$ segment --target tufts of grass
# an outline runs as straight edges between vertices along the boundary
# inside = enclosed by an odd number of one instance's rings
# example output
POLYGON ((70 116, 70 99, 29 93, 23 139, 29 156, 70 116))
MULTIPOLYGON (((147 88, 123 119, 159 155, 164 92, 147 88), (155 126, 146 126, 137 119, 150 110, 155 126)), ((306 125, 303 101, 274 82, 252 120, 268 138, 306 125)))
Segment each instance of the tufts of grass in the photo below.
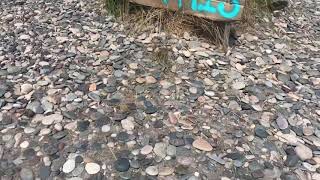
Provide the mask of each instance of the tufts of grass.
POLYGON ((104 0, 105 2, 105 8, 107 9, 108 13, 109 13, 117 17, 122 16, 126 13, 128 12, 129 8, 129 0, 104 0))

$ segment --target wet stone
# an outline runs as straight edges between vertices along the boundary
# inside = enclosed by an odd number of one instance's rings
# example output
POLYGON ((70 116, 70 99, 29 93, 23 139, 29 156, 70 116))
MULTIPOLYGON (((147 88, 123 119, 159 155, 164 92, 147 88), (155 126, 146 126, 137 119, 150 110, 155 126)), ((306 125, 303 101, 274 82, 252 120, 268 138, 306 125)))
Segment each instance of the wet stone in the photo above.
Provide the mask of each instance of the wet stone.
POLYGON ((124 172, 129 170, 130 166, 129 160, 125 158, 121 158, 117 160, 114 164, 115 169, 120 172, 124 172))

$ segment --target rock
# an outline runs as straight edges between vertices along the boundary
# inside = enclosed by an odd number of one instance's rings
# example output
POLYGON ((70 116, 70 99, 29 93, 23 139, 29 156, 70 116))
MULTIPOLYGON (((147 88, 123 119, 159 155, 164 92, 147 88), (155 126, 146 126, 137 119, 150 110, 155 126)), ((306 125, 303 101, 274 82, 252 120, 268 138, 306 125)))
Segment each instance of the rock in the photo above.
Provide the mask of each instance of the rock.
POLYGON ((158 172, 159 176, 168 176, 174 173, 174 168, 170 167, 159 167, 159 171, 158 169, 159 173, 158 172))
POLYGON ((46 166, 41 166, 39 169, 39 175, 41 179, 48 179, 50 175, 51 171, 50 172, 50 167, 46 166))
POLYGON ((78 121, 77 123, 77 127, 78 131, 82 132, 87 130, 90 125, 90 122, 88 121, 78 121))
POLYGON ((94 101, 99 102, 101 101, 101 99, 99 95, 93 92, 89 92, 91 93, 88 93, 88 97, 94 101))
POLYGON ((27 109, 31 110, 32 111, 37 114, 41 114, 45 112, 44 111, 41 106, 41 103, 39 101, 35 101, 33 102, 32 102, 27 105, 27 109))
POLYGON ((129 170, 130 166, 129 160, 126 158, 119 158, 115 163, 114 165, 116 170, 120 172, 124 172, 129 170))
POLYGON ((290 155, 288 156, 287 157, 287 158, 284 163, 286 166, 290 167, 294 167, 298 164, 299 160, 299 157, 296 155, 290 155))
POLYGON ((163 158, 166 156, 166 152, 167 146, 165 143, 156 143, 154 148, 153 149, 154 152, 158 157, 163 158))
POLYGON ((255 135, 261 138, 267 138, 268 136, 268 134, 265 128, 261 126, 257 126, 255 129, 255 135))
POLYGON ((237 81, 239 82, 236 82, 232 84, 232 88, 238 90, 244 89, 246 86, 247 85, 243 82, 241 81, 237 81))
POLYGON ((158 175, 159 172, 158 167, 154 166, 150 166, 146 168, 146 173, 151 176, 155 176, 158 175))
POLYGON ((20 176, 21 180, 34 180, 34 178, 33 171, 31 169, 23 168, 22 168, 20 172, 20 176))
POLYGON ((73 159, 68 159, 64 164, 62 170, 64 173, 68 173, 72 172, 75 168, 76 167, 75 160, 73 159))
POLYGON ((153 149, 153 147, 149 145, 147 145, 143 147, 140 151, 141 154, 146 155, 151 153, 153 149))
POLYGON ((195 139, 197 140, 193 141, 192 145, 194 145, 192 146, 200 150, 205 151, 212 151, 213 149, 213 147, 206 141, 200 138, 199 139, 195 139))
POLYGON ((288 127, 288 123, 286 119, 282 116, 279 116, 276 120, 276 122, 278 126, 281 130, 287 129, 288 127))
POLYGON ((176 156, 176 147, 172 145, 168 145, 167 150, 167 155, 172 157, 176 156))
POLYGON ((315 131, 314 132, 314 127, 310 126, 306 126, 308 127, 303 127, 303 133, 305 136, 309 136, 313 135, 315 131))
POLYGON ((129 69, 130 68, 135 70, 138 69, 138 63, 130 63, 129 65, 129 69))
POLYGON ((85 169, 87 173, 91 175, 93 174, 97 174, 100 170, 100 165, 96 163, 88 163, 85 165, 85 169))
POLYGON ((63 117, 61 114, 52 114, 48 116, 44 116, 41 122, 42 122, 42 124, 47 126, 53 124, 54 122, 57 123, 62 121, 63 117))
POLYGON ((157 80, 152 76, 146 76, 145 79, 146 83, 149 84, 153 84, 157 82, 157 80))
POLYGON ((29 146, 29 142, 27 141, 23 141, 20 145, 21 148, 27 148, 29 146))
POLYGON ((33 86, 30 84, 22 84, 21 87, 21 94, 25 94, 23 95, 27 94, 33 90, 33 86))
POLYGON ((110 125, 104 125, 101 127, 101 131, 105 133, 109 132, 111 129, 110 125))
POLYGON ((299 145, 295 147, 295 151, 298 157, 303 161, 310 159, 313 157, 313 153, 311 149, 308 147, 302 144, 299 145))
POLYGON ((134 119, 131 117, 129 117, 121 121, 121 124, 124 129, 128 131, 132 131, 133 130, 135 126, 134 123, 134 119))
POLYGON ((280 176, 281 180, 299 180, 299 178, 293 173, 285 173, 280 176))

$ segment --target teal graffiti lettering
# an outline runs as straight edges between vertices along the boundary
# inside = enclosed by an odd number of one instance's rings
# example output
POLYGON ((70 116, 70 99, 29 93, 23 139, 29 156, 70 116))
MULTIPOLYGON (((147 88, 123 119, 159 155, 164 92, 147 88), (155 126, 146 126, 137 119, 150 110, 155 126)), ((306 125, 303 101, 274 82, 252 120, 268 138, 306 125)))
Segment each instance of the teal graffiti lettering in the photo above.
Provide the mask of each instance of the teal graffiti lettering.
POLYGON ((230 19, 235 18, 239 13, 241 9, 240 4, 239 6, 239 1, 237 0, 232 0, 233 6, 233 7, 232 11, 228 12, 225 11, 224 4, 223 2, 219 2, 217 6, 218 11, 221 16, 225 18, 230 19))
MULTIPOLYGON (((206 12, 214 14, 217 13, 221 16, 227 19, 232 19, 236 17, 240 13, 241 7, 239 4, 239 0, 232 0, 232 5, 233 7, 231 11, 226 11, 225 8, 225 3, 223 2, 219 2, 216 8, 211 5, 211 0, 206 0, 206 2, 204 3, 198 3, 198 1, 196 0, 191 0, 191 8, 193 11, 202 12, 206 12)), ((182 0, 178 0, 178 7, 181 8, 182 6, 182 0)), ((163 0, 163 3, 167 5, 168 5, 169 1, 170 0, 163 0)))
MULTIPOLYGON (((182 0, 178 0, 178 7, 181 8, 182 8, 182 0)), ((163 2, 166 6, 167 4, 168 6, 169 0, 163 0, 163 2)))
POLYGON ((199 12, 204 12, 202 11, 208 12, 213 14, 216 13, 216 8, 212 7, 211 4, 211 0, 207 0, 205 4, 199 4, 198 9, 199 12))

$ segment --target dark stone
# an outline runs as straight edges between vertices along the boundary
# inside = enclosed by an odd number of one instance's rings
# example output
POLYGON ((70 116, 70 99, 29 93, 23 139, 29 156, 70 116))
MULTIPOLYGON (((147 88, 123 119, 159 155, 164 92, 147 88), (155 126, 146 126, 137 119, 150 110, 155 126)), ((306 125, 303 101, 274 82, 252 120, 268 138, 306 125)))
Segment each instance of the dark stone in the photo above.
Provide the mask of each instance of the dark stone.
POLYGON ((63 138, 68 135, 67 131, 60 131, 56 133, 52 136, 55 140, 56 139, 59 140, 63 138))
POLYGON ((120 104, 121 100, 119 99, 113 98, 106 101, 106 102, 108 106, 115 106, 120 104))
POLYGON ((30 148, 27 149, 23 151, 23 155, 25 158, 30 160, 34 158, 35 155, 36 157, 36 153, 34 149, 30 148))
POLYGON ((264 163, 265 168, 269 169, 273 169, 274 167, 272 163, 267 161, 265 162, 264 163))
POLYGON ((39 170, 39 175, 41 179, 42 180, 42 179, 45 180, 49 178, 51 171, 50 172, 50 167, 48 166, 41 166, 39 170))
POLYGON ((150 101, 146 100, 145 102, 144 100, 145 109, 144 110, 146 114, 152 114, 157 112, 158 110, 150 101))
POLYGON ((285 173, 280 176, 281 180, 299 180, 299 179, 295 174, 291 173, 285 173))
POLYGON ((254 131, 255 131, 255 135, 261 138, 267 138, 268 137, 268 133, 267 133, 265 128, 261 126, 257 126, 254 131))
POLYGON ((118 132, 117 139, 118 140, 122 142, 126 142, 129 141, 129 134, 125 132, 120 132, 119 134, 118 132))
POLYGON ((140 164, 143 168, 144 167, 151 165, 153 163, 154 159, 150 158, 144 158, 146 159, 142 159, 140 162, 140 164))
POLYGON ((42 148, 44 153, 46 153, 48 155, 52 155, 58 152, 58 149, 57 144, 53 143, 44 143, 42 148))
POLYGON ((270 6, 271 10, 275 11, 276 10, 281 10, 287 7, 289 3, 288 0, 271 0, 271 2, 270 6))
POLYGON ((116 157, 119 158, 128 158, 131 153, 129 150, 121 150, 121 151, 116 153, 116 157))
POLYGON ((163 125, 163 121, 159 120, 157 120, 153 123, 153 127, 156 128, 162 128, 164 124, 163 125))
POLYGON ((63 116, 69 119, 73 119, 73 120, 77 118, 77 114, 75 112, 67 111, 63 111, 62 114, 63 116))
POLYGON ((95 126, 99 128, 103 126, 104 125, 106 125, 110 123, 110 118, 108 117, 104 116, 100 118, 99 117, 96 121, 95 119, 95 126))
POLYGON ((13 123, 13 115, 10 115, 6 113, 7 114, 3 114, 2 119, 0 122, 0 125, 7 125, 13 123))
POLYGON ((124 172, 129 170, 130 166, 130 163, 128 159, 126 158, 122 158, 118 159, 117 161, 115 161, 114 165, 116 170, 120 172, 124 172))
POLYGON ((62 157, 55 159, 52 161, 51 167, 51 171, 59 171, 60 169, 66 161, 66 159, 62 157))
POLYGON ((90 124, 90 122, 88 121, 78 121, 77 124, 77 130, 81 132, 82 132, 87 130, 90 124))
POLYGON ((127 118, 127 114, 123 113, 117 113, 113 115, 112 120, 115 121, 120 121, 126 118, 127 118))
POLYGON ((32 118, 35 114, 32 110, 28 109, 26 109, 24 113, 24 115, 30 118, 32 118))
POLYGON ((254 178, 263 178, 264 177, 264 173, 263 170, 259 169, 261 170, 257 170, 251 173, 254 178))
POLYGON ((294 167, 298 164, 299 160, 299 157, 296 155, 289 155, 284 163, 286 166, 290 167, 294 167))
POLYGON ((225 156, 227 158, 231 158, 229 159, 236 160, 243 159, 244 158, 243 155, 242 155, 238 152, 233 152, 235 153, 230 153, 225 156))
POLYGON ((106 86, 103 90, 108 93, 112 93, 117 91, 117 87, 115 86, 106 86))
POLYGON ((169 142, 170 144, 177 147, 182 146, 186 145, 185 144, 185 143, 184 139, 180 138, 176 138, 174 139, 170 139, 169 142))
POLYGON ((76 156, 75 161, 76 163, 80 163, 84 161, 83 160, 82 156, 76 156))
POLYGON ((88 141, 82 141, 84 142, 80 142, 77 146, 77 150, 83 153, 87 151, 88 149, 88 145, 89 147, 88 141))

